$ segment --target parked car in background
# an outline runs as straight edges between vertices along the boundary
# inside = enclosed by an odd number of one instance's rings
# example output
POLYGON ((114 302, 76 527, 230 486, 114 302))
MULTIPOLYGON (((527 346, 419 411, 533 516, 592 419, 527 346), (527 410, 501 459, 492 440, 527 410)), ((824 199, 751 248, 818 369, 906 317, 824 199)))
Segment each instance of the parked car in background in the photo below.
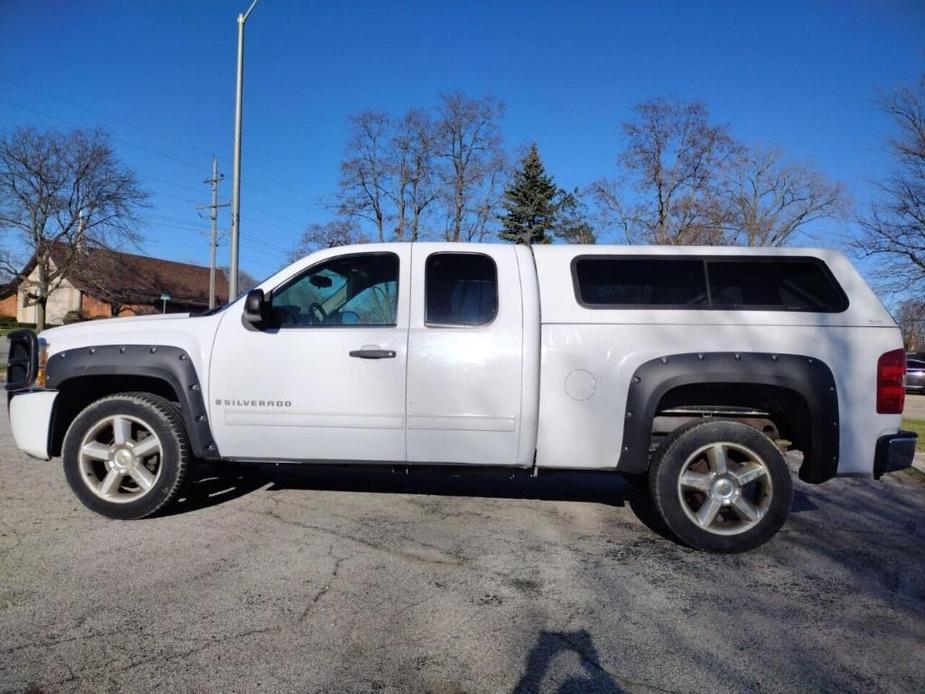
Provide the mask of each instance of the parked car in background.
POLYGON ((925 393, 925 358, 907 355, 906 391, 910 393, 925 393))

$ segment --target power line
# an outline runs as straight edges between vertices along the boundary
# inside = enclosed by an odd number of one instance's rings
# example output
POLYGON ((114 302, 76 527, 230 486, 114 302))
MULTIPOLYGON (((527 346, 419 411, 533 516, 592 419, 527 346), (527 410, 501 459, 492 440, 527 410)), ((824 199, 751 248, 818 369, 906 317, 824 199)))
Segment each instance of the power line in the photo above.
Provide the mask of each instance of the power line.
POLYGON ((276 251, 280 253, 288 253, 290 249, 288 249, 273 243, 269 243, 264 239, 248 234, 242 234, 242 237, 248 239, 254 243, 260 244, 265 247, 276 251))
POLYGON ((303 222, 298 222, 282 216, 277 213, 271 212, 242 201, 242 205, 245 209, 250 210, 276 218, 283 222, 301 228, 306 224, 303 222))
MULTIPOLYGON (((0 77, 0 80, 26 89, 108 120, 176 145, 186 150, 192 149, 211 157, 215 154, 193 144, 185 142, 150 129, 96 110, 78 102, 52 93, 31 85, 4 77, 0 77)), ((248 174, 262 178, 278 186, 288 189, 297 194, 302 194, 295 187, 250 167, 243 168, 248 174)))
MULTIPOLYGON (((114 141, 133 147, 137 148, 152 154, 172 160, 197 169, 201 169, 201 164, 197 164, 173 155, 162 152, 115 136, 111 136, 114 141)), ((43 111, 26 106, 13 102, 3 97, 0 102, 44 117, 64 123, 75 128, 81 128, 82 126, 63 118, 49 114, 43 111)))
POLYGON ((187 198, 162 191, 154 190, 150 192, 154 196, 161 196, 193 204, 197 204, 197 201, 187 198))
POLYGON ((162 179, 150 176, 145 176, 145 180, 168 185, 175 187, 179 189, 199 194, 201 192, 199 189, 181 184, 166 179, 162 179))
POLYGON ((104 119, 118 123, 148 135, 162 139, 186 149, 194 149, 211 157, 215 153, 206 151, 194 145, 180 141, 144 127, 114 117, 110 114, 105 114, 80 103, 51 93, 31 85, 0 76, 0 80, 24 88, 92 114, 104 119))
MULTIPOLYGON (((149 215, 147 219, 153 219, 157 224, 181 230, 203 233, 205 231, 204 227, 189 222, 183 219, 166 215, 154 214, 156 215, 149 215)), ((291 250, 278 243, 245 232, 241 237, 247 239, 254 243, 266 248, 271 249, 283 254, 288 254, 291 250)), ((228 230, 219 230, 224 233, 228 230)))
MULTIPOLYGON (((190 161, 113 135, 112 140, 141 150, 151 154, 171 160, 189 167, 201 170, 201 164, 190 161)), ((16 108, 36 114, 65 124, 75 128, 82 128, 79 124, 34 108, 22 105, 5 98, 0 98, 0 102, 16 108)), ((299 207, 312 212, 309 206, 280 195, 246 183, 242 182, 242 186, 252 191, 269 196, 293 206, 299 207)))

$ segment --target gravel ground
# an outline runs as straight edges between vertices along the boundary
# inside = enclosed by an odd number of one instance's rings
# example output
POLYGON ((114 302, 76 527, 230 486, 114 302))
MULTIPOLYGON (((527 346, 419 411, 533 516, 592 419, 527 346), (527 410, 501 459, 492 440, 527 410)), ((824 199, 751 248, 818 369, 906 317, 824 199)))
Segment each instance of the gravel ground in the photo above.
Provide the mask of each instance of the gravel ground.
POLYGON ((175 514, 134 523, 109 521, 85 511, 68 492, 59 464, 31 462, 14 449, 5 417, 1 419, 0 443, 0 690, 75 691, 509 692, 788 691, 922 691, 925 678, 925 476, 911 471, 878 483, 841 479, 816 488, 799 484, 791 521, 771 544, 744 556, 713 556, 690 551, 655 533, 645 502, 615 477, 574 475, 525 480, 266 468, 244 474, 201 475, 175 514))

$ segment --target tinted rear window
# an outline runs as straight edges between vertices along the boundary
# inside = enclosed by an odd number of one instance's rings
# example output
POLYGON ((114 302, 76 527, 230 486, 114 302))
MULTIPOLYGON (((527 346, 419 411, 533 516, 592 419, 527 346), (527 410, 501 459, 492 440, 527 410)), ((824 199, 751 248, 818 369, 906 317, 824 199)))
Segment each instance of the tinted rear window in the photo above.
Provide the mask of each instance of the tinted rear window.
POLYGON ((824 263, 814 258, 772 258, 640 257, 584 256, 573 260, 575 290, 580 303, 589 307, 610 308, 633 307, 717 309, 741 309, 820 312, 839 312, 847 309, 847 298, 824 263))
POLYGON ((707 260, 707 266, 712 303, 716 307, 742 307, 815 312, 835 312, 843 310, 848 306, 843 293, 823 264, 812 260, 753 260, 707 260))
POLYGON ((627 259, 598 257, 594 258, 579 258, 575 265, 576 280, 582 302, 591 305, 650 306, 693 306, 705 304, 707 299, 706 282, 701 260, 673 259, 627 259))

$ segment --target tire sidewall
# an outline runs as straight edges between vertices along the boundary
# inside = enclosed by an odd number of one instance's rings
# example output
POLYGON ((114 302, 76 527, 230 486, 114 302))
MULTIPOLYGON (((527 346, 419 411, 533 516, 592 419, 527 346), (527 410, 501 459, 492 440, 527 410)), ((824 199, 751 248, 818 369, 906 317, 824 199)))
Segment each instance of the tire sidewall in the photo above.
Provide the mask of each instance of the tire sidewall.
POLYGON ((171 420, 160 408, 144 400, 129 396, 113 396, 93 403, 81 412, 71 424, 65 436, 62 448, 63 465, 66 479, 73 492, 87 508, 106 517, 124 520, 136 519, 151 515, 167 503, 175 492, 182 472, 183 449, 179 438, 182 434, 171 420), (92 492, 82 478, 79 463, 79 451, 82 439, 90 428, 102 419, 116 415, 127 415, 143 421, 160 439, 162 450, 161 470, 153 488, 138 500, 120 503, 106 501, 92 492))
POLYGON ((722 420, 696 423, 672 435, 658 451, 650 472, 650 485, 656 507, 669 529, 683 542, 695 548, 713 552, 732 553, 748 551, 763 544, 776 534, 788 517, 792 503, 793 485, 790 470, 780 450, 770 439, 757 429, 735 421, 722 420), (766 515, 752 528, 736 535, 718 535, 700 527, 686 514, 678 493, 678 480, 686 460, 699 449, 722 440, 741 445, 753 451, 767 465, 772 485, 772 498, 766 515))

